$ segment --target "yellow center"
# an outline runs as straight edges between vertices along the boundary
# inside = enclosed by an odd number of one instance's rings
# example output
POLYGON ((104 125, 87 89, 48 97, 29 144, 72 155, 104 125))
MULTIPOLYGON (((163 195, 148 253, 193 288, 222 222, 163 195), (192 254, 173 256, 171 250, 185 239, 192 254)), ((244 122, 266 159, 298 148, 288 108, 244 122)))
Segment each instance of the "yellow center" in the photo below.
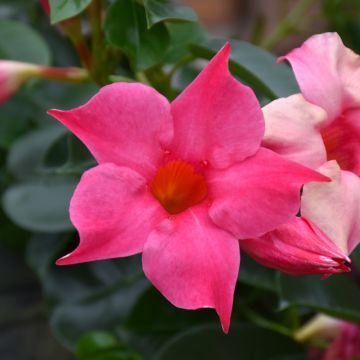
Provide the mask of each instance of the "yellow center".
POLYGON ((195 172, 194 168, 189 163, 179 160, 169 162, 158 170, 151 184, 151 191, 153 195, 170 214, 177 214, 185 210, 190 207, 195 205, 202 201, 207 196, 207 188, 205 180, 203 176, 195 172))

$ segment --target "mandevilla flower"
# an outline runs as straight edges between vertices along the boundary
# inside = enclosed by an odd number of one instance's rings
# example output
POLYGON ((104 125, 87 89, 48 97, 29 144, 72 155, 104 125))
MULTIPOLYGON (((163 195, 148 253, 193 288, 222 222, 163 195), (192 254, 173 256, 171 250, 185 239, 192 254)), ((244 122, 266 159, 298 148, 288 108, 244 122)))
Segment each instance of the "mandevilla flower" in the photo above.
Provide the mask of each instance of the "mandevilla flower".
POLYGON ((28 79, 39 74, 39 69, 37 65, 32 64, 6 60, 0 60, 0 104, 6 102, 28 79))
POLYGON ((80 244, 73 252, 59 259, 56 263, 61 265, 126 256, 142 252, 143 269, 147 277, 168 300, 176 306, 187 309, 210 307, 216 309, 225 332, 229 329, 234 290, 240 263, 238 239, 260 236, 290 219, 299 210, 301 185, 311 181, 328 181, 327 177, 293 162, 286 160, 270 150, 260 147, 264 129, 264 120, 259 104, 252 90, 234 79, 228 71, 229 43, 211 61, 195 80, 170 105, 164 97, 148 86, 138 83, 119 83, 105 86, 86 104, 70 111, 52 110, 48 112, 59 120, 84 142, 100 164, 85 172, 73 195, 70 206, 70 217, 80 236, 80 244))
MULTIPOLYGON (((325 111, 326 116, 322 116, 316 125, 319 129, 323 141, 323 145, 313 139, 316 135, 312 129, 313 122, 305 122, 302 126, 308 130, 308 147, 323 147, 326 151, 325 156, 327 160, 336 160, 342 169, 351 171, 360 176, 360 124, 359 120, 360 114, 360 57, 351 50, 344 46, 337 33, 326 33, 310 37, 300 48, 295 49, 278 60, 286 60, 290 62, 304 97, 310 103, 318 106, 325 111)), ((287 127, 293 126, 292 121, 287 127)), ((299 139, 300 143, 304 141, 299 139)))
POLYGON ((333 272, 348 271, 345 262, 349 261, 348 256, 360 242, 360 183, 359 172, 360 128, 356 117, 360 114, 359 79, 360 81, 360 57, 344 46, 337 34, 329 33, 311 37, 302 47, 294 50, 280 60, 286 59, 290 61, 303 93, 276 100, 263 108, 265 120, 265 133, 262 145, 292 160, 315 169, 332 178, 332 183, 305 184, 301 206, 302 218, 295 218, 269 234, 252 242, 244 242, 243 247, 253 257, 263 264, 294 274, 322 273, 329 274, 333 272), (270 242, 277 253, 278 261, 268 252, 261 251, 261 244, 266 241, 270 242), (322 247, 329 250, 329 245, 332 249, 332 255, 319 251, 322 247), (318 267, 314 261, 314 256, 318 257, 318 267), (316 243, 318 250, 312 250, 316 243), (296 244, 290 239, 297 239, 296 244))

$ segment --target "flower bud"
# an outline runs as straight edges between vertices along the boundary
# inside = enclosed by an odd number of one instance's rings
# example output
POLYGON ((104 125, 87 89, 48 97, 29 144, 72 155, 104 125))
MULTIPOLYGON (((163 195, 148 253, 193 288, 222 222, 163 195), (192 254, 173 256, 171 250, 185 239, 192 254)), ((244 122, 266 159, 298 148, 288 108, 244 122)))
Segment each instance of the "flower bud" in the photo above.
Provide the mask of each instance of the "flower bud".
POLYGON ((295 217, 290 221, 280 226, 274 230, 260 237, 240 241, 240 248, 262 265, 276 269, 292 275, 321 274, 328 276, 334 273, 351 271, 345 263, 351 261, 336 244, 307 219, 300 217, 295 217))
POLYGON ((39 75, 40 71, 40 66, 32 64, 6 60, 0 60, 0 104, 4 103, 10 97, 20 88, 23 83, 29 79, 34 76, 39 75))

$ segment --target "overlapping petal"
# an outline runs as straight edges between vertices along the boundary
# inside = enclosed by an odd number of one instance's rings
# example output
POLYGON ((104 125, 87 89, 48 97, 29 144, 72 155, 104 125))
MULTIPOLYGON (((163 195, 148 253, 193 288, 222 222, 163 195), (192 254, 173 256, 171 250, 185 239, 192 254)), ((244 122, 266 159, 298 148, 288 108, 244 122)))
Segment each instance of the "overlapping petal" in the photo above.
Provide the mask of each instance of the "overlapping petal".
POLYGON ((335 161, 330 161, 317 170, 333 179, 328 183, 312 183, 305 185, 302 198, 302 215, 314 223, 333 241, 342 249, 344 253, 350 254, 360 241, 360 178, 351 172, 341 170, 335 161))
POLYGON ((326 33, 310 37, 301 47, 292 50, 289 54, 280 58, 279 61, 286 59, 290 62, 305 99, 312 103, 322 107, 327 112, 329 123, 342 114, 343 110, 360 105, 360 94, 359 90, 360 76, 360 57, 352 51, 344 46, 338 34, 334 33, 326 33))
POLYGON ((49 114, 58 119, 85 143, 99 163, 111 162, 121 166, 130 167, 148 178, 153 176, 162 159, 164 150, 172 140, 173 132, 170 106, 167 99, 148 86, 137 83, 116 83, 102 88, 89 102, 82 106, 68 111, 50 110, 49 114))
POLYGON ((351 171, 360 176, 360 121, 359 123, 360 115, 360 108, 347 110, 344 115, 338 118, 322 130, 322 136, 326 148, 328 160, 336 160, 342 169, 345 170, 351 171))
POLYGON ((300 205, 300 191, 301 185, 311 181, 327 181, 326 177, 301 165, 287 160, 270 150, 261 148, 254 156, 225 170, 211 170, 208 174, 208 181, 212 203, 209 213, 214 222, 219 226, 229 231, 241 239, 256 237, 260 236, 287 221, 298 212, 300 205))
POLYGON ((265 133, 262 145, 263 146, 274 151, 290 160, 297 162, 315 169, 322 165, 326 162, 326 152, 323 140, 320 131, 321 124, 327 120, 327 114, 323 109, 308 102, 299 94, 295 94, 287 98, 283 98, 273 101, 264 107, 263 111, 265 119, 265 133))
POLYGON ((143 266, 145 274, 150 280, 168 300, 176 306, 187 309, 195 309, 207 307, 215 308, 221 320, 222 326, 226 333, 229 328, 234 292, 240 261, 239 245, 237 239, 227 232, 214 225, 208 216, 206 207, 198 206, 187 210, 172 219, 167 219, 155 230, 151 233, 145 245, 143 255, 143 266))
POLYGON ((173 102, 171 106, 174 119, 174 143, 171 149, 181 158, 190 162, 209 161, 211 165, 217 168, 225 168, 254 154, 259 148, 264 131, 264 123, 259 104, 253 91, 233 78, 228 69, 228 61, 230 50, 230 45, 226 44, 199 75, 173 102))
POLYGON ((167 215, 162 207, 146 190, 146 183, 144 178, 133 170, 108 163, 100 165, 84 173, 76 189, 71 201, 70 210, 70 217, 80 236, 80 245, 71 253, 58 260, 57 264, 62 265, 78 263, 96 260, 127 256, 140 253, 149 234, 167 215))
POLYGON ((241 240, 241 249, 261 264, 294 275, 319 274, 330 274, 339 272, 350 271, 345 264, 349 259, 330 239, 310 222, 304 218, 300 217, 293 217, 290 221, 285 224, 281 225, 276 229, 258 238, 241 240))

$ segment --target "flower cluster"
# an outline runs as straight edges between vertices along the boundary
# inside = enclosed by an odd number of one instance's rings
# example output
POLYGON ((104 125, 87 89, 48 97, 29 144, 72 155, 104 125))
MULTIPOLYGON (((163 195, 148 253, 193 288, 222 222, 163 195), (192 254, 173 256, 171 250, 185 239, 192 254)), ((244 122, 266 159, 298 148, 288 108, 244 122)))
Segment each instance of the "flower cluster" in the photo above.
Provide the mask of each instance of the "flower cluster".
POLYGON ((296 275, 319 273, 329 276, 334 273, 348 271, 348 256, 360 240, 360 152, 360 128, 357 117, 360 107, 359 86, 360 58, 344 47, 337 34, 323 34, 311 38, 300 48, 283 57, 291 63, 303 94, 275 101, 261 109, 254 92, 234 78, 228 71, 229 44, 225 45, 191 84, 171 103, 154 89, 139 83, 117 83, 103 87, 88 103, 73 110, 49 110, 50 114, 59 120, 83 141, 97 160, 98 165, 84 173, 71 201, 70 217, 80 236, 80 244, 75 250, 56 261, 62 265, 126 256, 141 253, 144 273, 157 289, 174 305, 186 309, 215 308, 225 332, 229 329, 234 291, 240 265, 240 248, 260 263, 296 275))

